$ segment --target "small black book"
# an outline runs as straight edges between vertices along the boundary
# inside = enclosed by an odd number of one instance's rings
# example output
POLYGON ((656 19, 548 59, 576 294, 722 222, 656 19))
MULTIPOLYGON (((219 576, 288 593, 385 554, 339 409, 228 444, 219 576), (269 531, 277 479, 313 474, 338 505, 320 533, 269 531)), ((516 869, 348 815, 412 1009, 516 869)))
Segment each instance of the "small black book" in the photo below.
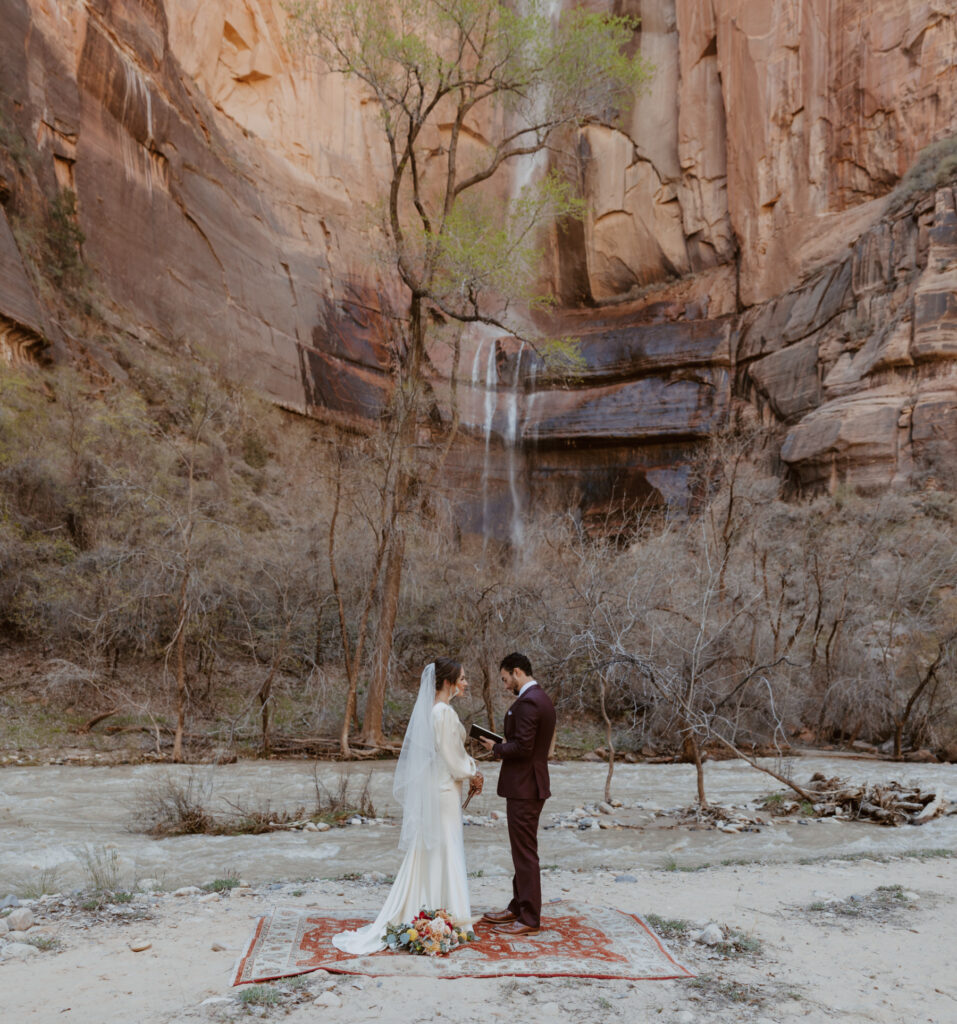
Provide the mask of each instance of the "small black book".
POLYGON ((492 731, 482 727, 476 724, 472 724, 469 733, 469 737, 473 739, 487 739, 496 742, 504 742, 504 737, 492 731))

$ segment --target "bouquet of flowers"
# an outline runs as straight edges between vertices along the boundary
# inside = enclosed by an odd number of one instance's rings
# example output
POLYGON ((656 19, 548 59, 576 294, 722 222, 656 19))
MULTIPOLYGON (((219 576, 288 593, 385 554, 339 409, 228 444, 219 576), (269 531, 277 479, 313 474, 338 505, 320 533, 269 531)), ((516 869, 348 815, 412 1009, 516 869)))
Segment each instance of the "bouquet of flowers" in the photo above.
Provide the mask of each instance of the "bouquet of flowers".
POLYGON ((445 956, 461 945, 476 940, 476 935, 471 929, 457 926, 447 911, 443 909, 432 911, 422 909, 411 922, 395 925, 389 925, 383 939, 390 951, 403 951, 419 955, 436 956, 445 956))

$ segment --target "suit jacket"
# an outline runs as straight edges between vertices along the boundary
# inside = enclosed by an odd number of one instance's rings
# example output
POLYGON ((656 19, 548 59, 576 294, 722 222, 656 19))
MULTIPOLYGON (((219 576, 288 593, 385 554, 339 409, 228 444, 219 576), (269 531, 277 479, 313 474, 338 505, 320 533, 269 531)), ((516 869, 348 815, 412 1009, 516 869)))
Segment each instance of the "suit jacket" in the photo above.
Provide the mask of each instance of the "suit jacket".
POLYGON ((515 700, 505 716, 504 742, 494 744, 493 753, 503 761, 497 788, 498 795, 505 798, 539 800, 546 800, 550 795, 548 755, 555 728, 556 716, 552 701, 537 683, 515 700))

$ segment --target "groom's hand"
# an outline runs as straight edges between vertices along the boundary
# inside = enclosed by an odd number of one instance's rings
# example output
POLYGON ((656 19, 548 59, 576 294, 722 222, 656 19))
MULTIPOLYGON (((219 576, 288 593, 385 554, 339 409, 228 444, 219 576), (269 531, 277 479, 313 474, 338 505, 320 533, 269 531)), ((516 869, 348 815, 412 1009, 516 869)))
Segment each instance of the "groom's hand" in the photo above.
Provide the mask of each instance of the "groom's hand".
POLYGON ((484 737, 480 737, 479 741, 488 751, 492 751, 494 746, 494 741, 484 737))

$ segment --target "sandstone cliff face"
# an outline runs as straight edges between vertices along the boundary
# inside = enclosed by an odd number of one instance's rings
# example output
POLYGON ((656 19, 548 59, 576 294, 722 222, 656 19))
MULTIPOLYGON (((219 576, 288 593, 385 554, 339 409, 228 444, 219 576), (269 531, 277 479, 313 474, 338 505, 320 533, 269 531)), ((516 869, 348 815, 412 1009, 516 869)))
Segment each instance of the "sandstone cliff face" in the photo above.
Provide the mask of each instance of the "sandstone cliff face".
MULTIPOLYGON (((76 192, 86 260, 125 329, 178 346, 199 348, 282 404, 302 410, 326 410, 347 421, 372 416, 384 397, 386 357, 376 322, 393 286, 370 270, 368 238, 355 228, 362 202, 373 195, 378 163, 362 108, 341 83, 292 64, 283 48, 279 4, 234 2, 175 3, 98 0, 70 6, 11 0, 0 45, 0 91, 11 100, 18 129, 39 147, 39 173, 76 192)), ((4 301, 3 315, 15 320, 15 310, 4 301)))
MULTIPOLYGON (((957 216, 954 188, 939 189, 933 202, 922 204, 864 234, 850 257, 832 272, 831 306, 805 324, 807 335, 782 351, 781 356, 806 351, 806 370, 795 373, 802 398, 781 453, 801 483, 834 486, 839 480, 882 486, 942 476, 952 486, 957 450, 957 216)), ((767 367, 768 357, 749 366, 746 372, 756 383, 765 368, 763 388, 770 402, 784 390, 794 394, 794 381, 775 377, 775 366, 767 367)), ((794 293, 794 306, 804 297, 794 293)))
POLYGON ((592 296, 601 301, 634 286, 726 261, 736 249, 740 254, 739 298, 744 306, 766 301, 795 285, 810 268, 846 241, 846 211, 890 190, 929 142, 957 129, 957 11, 945 0, 859 0, 836 4, 825 0, 634 0, 625 6, 642 19, 640 50, 658 67, 650 93, 638 100, 621 130, 591 129, 585 134, 590 153, 586 174, 589 211, 585 244, 592 296))
MULTIPOLYGON (((841 480, 875 486, 931 475, 954 463, 957 428, 954 205, 952 187, 890 211, 887 195, 926 144, 957 131, 957 14, 949 0, 631 0, 613 5, 643 19, 635 44, 658 68, 650 90, 622 114, 618 128, 590 126, 578 145, 588 215, 579 230, 555 235, 543 271, 567 306, 559 325, 580 335, 588 367, 574 387, 549 385, 531 357, 509 340, 473 335, 461 366, 464 423, 478 438, 530 456, 525 467, 509 456, 483 473, 502 493, 571 482, 596 503, 610 493, 680 497, 687 454, 742 405, 781 429, 784 461, 798 486, 832 486, 841 480)), ((52 5, 44 0, 8 0, 0 43, 0 86, 7 116, 32 148, 38 181, 76 190, 85 257, 117 323, 137 336, 204 352, 278 402, 355 425, 374 418, 389 388, 385 322, 403 310, 401 291, 373 255, 378 240, 366 209, 385 173, 374 113, 355 90, 287 53, 278 0, 104 0, 52 5)), ((28 355, 57 332, 26 278, 5 219, 0 216, 0 331, 7 356, 28 355)), ((0 203, 16 211, 18 172, 0 151, 0 203)), ((435 351, 436 388, 449 370, 435 351)))

